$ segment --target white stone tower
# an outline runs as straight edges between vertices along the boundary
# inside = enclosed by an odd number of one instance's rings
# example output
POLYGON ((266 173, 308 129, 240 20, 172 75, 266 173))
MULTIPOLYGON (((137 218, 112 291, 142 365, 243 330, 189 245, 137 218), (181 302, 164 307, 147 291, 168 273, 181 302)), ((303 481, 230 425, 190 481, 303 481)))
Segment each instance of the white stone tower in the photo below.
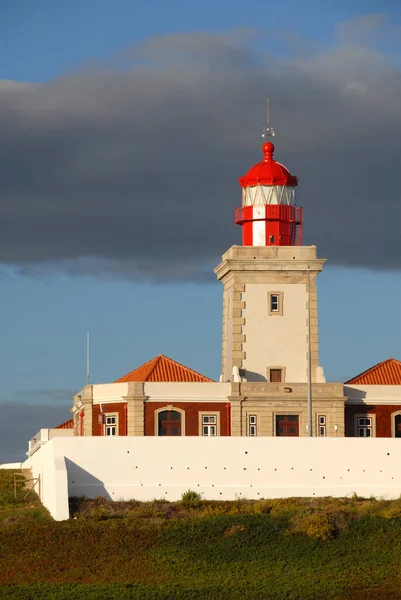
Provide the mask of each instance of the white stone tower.
POLYGON ((232 246, 223 256, 221 264, 215 269, 216 276, 224 285, 223 310, 222 381, 274 382, 279 383, 308 383, 308 352, 310 347, 311 357, 311 379, 313 383, 325 383, 323 371, 319 365, 318 348, 318 326, 316 276, 322 270, 325 260, 316 258, 316 246, 302 246, 302 208, 295 205, 295 187, 298 181, 284 166, 273 159, 274 145, 269 141, 263 145, 264 159, 239 180, 242 188, 242 206, 236 209, 236 222, 242 226, 243 246, 232 246))

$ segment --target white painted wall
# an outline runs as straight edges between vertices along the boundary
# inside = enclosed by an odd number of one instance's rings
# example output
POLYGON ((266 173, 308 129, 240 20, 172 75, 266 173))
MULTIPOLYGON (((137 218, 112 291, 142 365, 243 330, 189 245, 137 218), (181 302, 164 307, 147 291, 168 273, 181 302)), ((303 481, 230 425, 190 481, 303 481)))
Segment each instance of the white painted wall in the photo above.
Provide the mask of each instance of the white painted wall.
MULTIPOLYGON (((146 382, 144 385, 144 390, 145 396, 148 396, 148 401, 166 401, 170 402, 179 401, 226 401, 229 394, 230 396, 230 385, 216 382, 146 382)), ((99 384, 93 385, 93 402, 98 404, 100 403, 104 404, 124 401, 124 397, 128 396, 128 383, 113 383, 111 384, 99 384)))
POLYGON ((122 398, 128 394, 128 383, 111 383, 107 384, 99 384, 93 385, 93 401, 96 403, 111 402, 109 403, 115 402, 122 401, 122 398))
POLYGON ((219 401, 217 402, 227 401, 227 396, 229 396, 231 391, 231 387, 229 383, 208 382, 180 382, 146 382, 144 385, 144 392, 148 399, 147 401, 153 401, 158 402, 162 401, 171 402, 196 402, 219 401))
POLYGON ((42 501, 57 521, 68 518, 68 495, 95 497, 100 495, 116 500, 138 499, 144 501, 162 497, 171 501, 180 499, 182 493, 192 488, 207 499, 260 498, 330 496, 341 497, 354 493, 363 496, 398 498, 401 492, 401 445, 397 439, 385 438, 271 438, 267 437, 245 438, 201 438, 113 437, 107 438, 55 438, 42 447, 23 466, 32 468, 34 476, 40 476, 42 501))
POLYGON ((68 492, 68 476, 65 459, 65 454, 63 450, 60 453, 60 446, 53 444, 57 439, 73 441, 83 438, 53 438, 51 441, 39 447, 37 451, 24 463, 22 468, 32 468, 32 474, 34 478, 39 478, 39 483, 35 485, 35 490, 38 494, 43 505, 47 508, 54 519, 58 521, 69 519, 68 492))
POLYGON ((242 329, 247 339, 243 346, 246 356, 243 362, 243 366, 247 371, 245 376, 248 381, 262 380, 251 375, 255 373, 266 378, 266 368, 273 366, 282 366, 286 368, 285 378, 287 382, 298 383, 305 383, 307 379, 307 294, 306 284, 247 284, 241 298, 246 302, 242 313, 245 318, 245 324, 242 329), (283 292, 283 315, 269 315, 268 306, 268 292, 283 292))
POLYGON ((392 404, 397 405, 401 404, 401 385, 344 385, 344 395, 350 399, 346 403, 360 404, 362 403, 373 404, 392 404))

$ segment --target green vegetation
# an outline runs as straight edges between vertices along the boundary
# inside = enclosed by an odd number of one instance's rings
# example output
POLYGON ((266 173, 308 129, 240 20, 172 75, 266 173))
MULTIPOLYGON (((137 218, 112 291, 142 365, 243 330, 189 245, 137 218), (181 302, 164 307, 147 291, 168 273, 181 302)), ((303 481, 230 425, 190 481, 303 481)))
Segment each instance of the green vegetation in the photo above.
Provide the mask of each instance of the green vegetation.
MULTIPOLYGON (((9 505, 0 512, 0 598, 35 600, 70 599, 132 599, 255 600, 273 599, 294 600, 394 600, 400 598, 401 580, 401 500, 383 501, 355 497, 344 499, 291 499, 229 502, 200 500, 196 493, 188 490, 177 504, 156 499, 152 502, 109 502, 103 499, 72 499, 71 504, 72 518, 67 522, 56 523, 40 508, 12 508, 13 497, 9 498, 9 505)), ((0 494, 5 479, 3 474, 0 479, 0 494)))

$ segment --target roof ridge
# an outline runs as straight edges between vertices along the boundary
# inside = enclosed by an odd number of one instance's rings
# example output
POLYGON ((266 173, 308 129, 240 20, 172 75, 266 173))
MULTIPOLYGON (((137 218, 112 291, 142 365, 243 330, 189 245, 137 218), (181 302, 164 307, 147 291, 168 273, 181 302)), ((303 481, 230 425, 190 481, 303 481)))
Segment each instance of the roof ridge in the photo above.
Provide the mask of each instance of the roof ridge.
MULTIPOLYGON (((358 380, 359 381, 374 374, 376 372, 392 363, 395 363, 397 367, 401 369, 401 361, 394 358, 390 357, 376 364, 355 376, 345 382, 345 384, 358 384, 358 380)), ((391 375, 390 378, 391 380, 391 375)), ((360 382, 363 383, 365 382, 360 382)))
POLYGON ((193 382, 213 382, 213 380, 167 356, 160 354, 116 380, 115 383, 119 383, 133 381, 143 381, 178 382, 182 381, 193 382))

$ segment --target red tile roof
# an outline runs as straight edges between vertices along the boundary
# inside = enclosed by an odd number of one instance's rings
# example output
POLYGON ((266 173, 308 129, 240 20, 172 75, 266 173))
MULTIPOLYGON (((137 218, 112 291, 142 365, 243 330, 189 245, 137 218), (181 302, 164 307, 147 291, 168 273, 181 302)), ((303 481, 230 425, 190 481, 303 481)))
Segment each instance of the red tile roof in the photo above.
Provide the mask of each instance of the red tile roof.
POLYGON ((346 382, 346 384, 365 385, 401 385, 401 362, 392 358, 390 358, 374 366, 346 382))
POLYGON ((73 419, 70 419, 60 424, 55 427, 57 429, 73 429, 74 427, 73 419))
POLYGON ((115 383, 130 382, 211 382, 214 381, 189 368, 163 355, 159 355, 115 381, 115 383))

